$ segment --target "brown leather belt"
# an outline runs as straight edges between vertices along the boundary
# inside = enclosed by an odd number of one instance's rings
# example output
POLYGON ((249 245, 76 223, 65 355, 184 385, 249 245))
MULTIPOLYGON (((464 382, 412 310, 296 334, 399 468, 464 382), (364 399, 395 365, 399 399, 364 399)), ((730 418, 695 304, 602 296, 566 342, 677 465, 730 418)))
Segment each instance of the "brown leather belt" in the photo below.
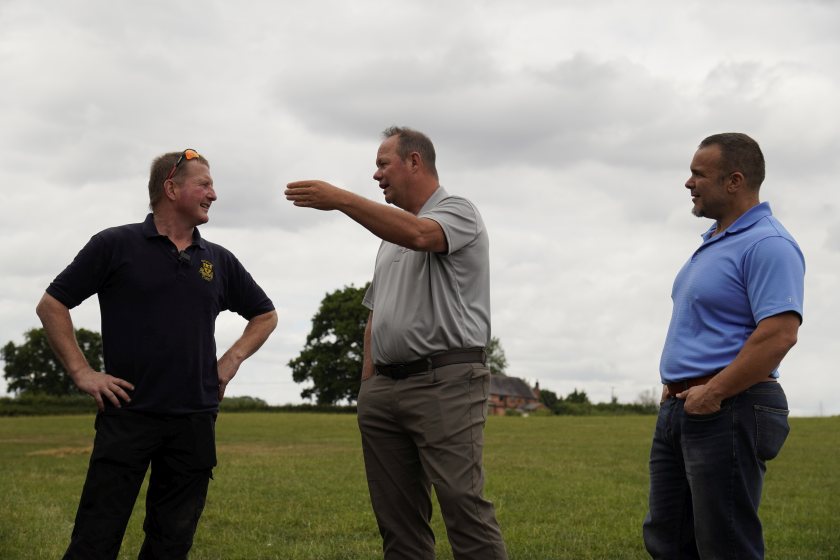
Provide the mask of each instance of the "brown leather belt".
MULTIPOLYGON (((695 386, 704 385, 720 372, 717 372, 709 375, 666 384, 668 393, 668 397, 676 397, 677 394, 690 388, 695 386)), ((776 379, 772 378, 766 380, 759 383, 776 382, 776 379)))
POLYGON ((484 348, 470 348, 453 350, 434 354, 428 357, 405 363, 391 364, 375 364, 375 370, 377 374, 386 376, 395 379, 403 379, 410 376, 426 373, 434 369, 450 365, 464 363, 486 363, 486 353, 484 348))
POLYGON ((666 384, 669 397, 676 397, 677 394, 690 388, 695 386, 704 385, 717 374, 717 372, 709 375, 666 384))

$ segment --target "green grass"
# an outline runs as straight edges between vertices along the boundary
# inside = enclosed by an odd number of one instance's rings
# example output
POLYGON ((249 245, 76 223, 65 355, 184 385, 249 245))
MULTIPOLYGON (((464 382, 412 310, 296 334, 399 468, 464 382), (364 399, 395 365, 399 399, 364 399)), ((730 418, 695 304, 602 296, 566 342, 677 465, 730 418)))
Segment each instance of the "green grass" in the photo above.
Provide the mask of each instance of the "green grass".
MULTIPOLYGON (((344 560, 381 558, 380 540, 368 499, 356 422, 354 415, 266 413, 221 414, 217 426, 219 462, 190 559, 257 559, 344 560)), ((648 451, 655 418, 651 416, 616 417, 490 417, 486 432, 487 496, 495 503, 511 560, 585 559, 646 559, 639 528, 646 511, 648 451)), ((0 510, 0 557, 6 560, 60 558, 67 545, 92 443, 93 417, 87 416, 18 417, 0 418, 0 510)), ((840 558, 840 418, 792 418, 792 432, 780 456, 769 465, 761 511, 766 530, 767 558, 780 560, 840 558)), ((142 539, 142 493, 124 540, 120 558, 135 558, 142 539)), ((433 521, 438 540, 438 559, 452 559, 438 510, 433 521)))

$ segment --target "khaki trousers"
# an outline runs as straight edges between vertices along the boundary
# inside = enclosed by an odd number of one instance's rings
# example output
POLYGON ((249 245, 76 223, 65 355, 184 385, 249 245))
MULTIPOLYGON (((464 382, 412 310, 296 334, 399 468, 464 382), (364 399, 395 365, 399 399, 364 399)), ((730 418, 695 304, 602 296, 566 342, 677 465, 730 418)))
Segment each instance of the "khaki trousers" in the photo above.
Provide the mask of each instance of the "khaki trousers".
POLYGON ((483 437, 489 386, 489 369, 480 363, 448 365, 420 375, 397 380, 377 374, 362 383, 358 399, 358 418, 371 501, 383 541, 385 560, 432 560, 435 556, 435 540, 430 524, 432 512, 431 487, 435 489, 455 560, 507 560, 507 555, 492 503, 483 498, 484 475, 482 464, 483 437))

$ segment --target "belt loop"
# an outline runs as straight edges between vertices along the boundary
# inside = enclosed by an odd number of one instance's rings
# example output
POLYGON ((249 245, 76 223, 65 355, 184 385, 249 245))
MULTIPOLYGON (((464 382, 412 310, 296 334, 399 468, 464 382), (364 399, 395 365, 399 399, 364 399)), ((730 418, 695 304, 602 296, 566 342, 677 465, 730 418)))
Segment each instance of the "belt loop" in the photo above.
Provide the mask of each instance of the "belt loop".
POLYGON ((426 357, 427 368, 428 372, 431 372, 432 376, 432 383, 436 382, 436 375, 437 373, 436 368, 433 367, 432 356, 427 356, 429 357, 426 357))

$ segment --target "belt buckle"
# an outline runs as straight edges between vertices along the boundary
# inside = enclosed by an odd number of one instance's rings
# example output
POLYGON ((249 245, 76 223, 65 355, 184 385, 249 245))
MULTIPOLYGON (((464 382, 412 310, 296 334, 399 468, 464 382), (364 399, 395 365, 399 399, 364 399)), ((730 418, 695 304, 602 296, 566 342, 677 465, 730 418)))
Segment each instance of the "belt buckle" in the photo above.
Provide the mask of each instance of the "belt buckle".
POLYGON ((671 382, 666 385, 668 390, 668 396, 675 399, 677 394, 686 390, 689 388, 689 384, 688 380, 680 380, 682 381, 671 382))
POLYGON ((407 364, 403 363, 404 364, 395 364, 391 365, 392 371, 390 377, 395 380, 400 379, 404 379, 409 376, 405 372, 404 374, 407 364))

